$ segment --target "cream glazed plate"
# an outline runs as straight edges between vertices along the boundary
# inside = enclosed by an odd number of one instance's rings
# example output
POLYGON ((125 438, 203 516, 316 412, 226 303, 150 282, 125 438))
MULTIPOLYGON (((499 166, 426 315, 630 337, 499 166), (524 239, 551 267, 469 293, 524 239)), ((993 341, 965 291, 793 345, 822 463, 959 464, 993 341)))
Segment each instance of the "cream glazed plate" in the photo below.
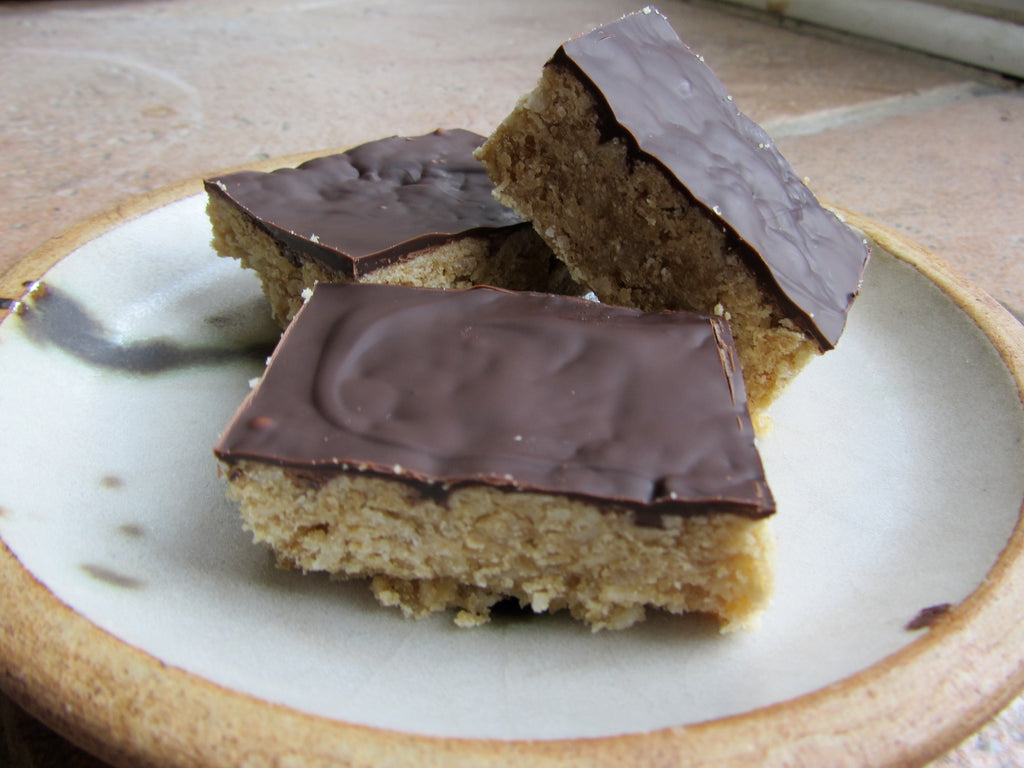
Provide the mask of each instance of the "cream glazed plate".
POLYGON ((615 766, 919 766, 958 743, 1006 704, 1024 685, 1024 568, 1020 516, 1024 490, 1023 329, 996 303, 927 253, 867 219, 845 214, 875 245, 863 289, 838 349, 813 362, 770 411, 775 428, 759 442, 779 510, 776 596, 758 630, 723 636, 705 619, 655 614, 632 630, 594 633, 562 616, 500 617, 480 629, 458 630, 447 615, 414 622, 376 604, 365 584, 278 571, 267 551, 253 544, 224 492, 211 449, 272 348, 277 332, 254 276, 213 253, 201 184, 194 182, 162 191, 80 226, 44 247, 0 280, 0 295, 12 299, 0 327, 0 467, 0 688, 44 722, 116 766, 546 766, 566 763, 615 766))

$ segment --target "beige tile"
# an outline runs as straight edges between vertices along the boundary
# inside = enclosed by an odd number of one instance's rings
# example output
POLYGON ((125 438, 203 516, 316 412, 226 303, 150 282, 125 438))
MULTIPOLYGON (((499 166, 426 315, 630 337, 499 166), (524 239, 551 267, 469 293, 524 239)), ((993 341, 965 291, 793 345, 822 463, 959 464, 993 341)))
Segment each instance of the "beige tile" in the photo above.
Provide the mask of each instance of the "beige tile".
POLYGON ((809 136, 779 139, 778 146, 819 196, 886 224, 942 257, 999 299, 1024 309, 1024 91, 1018 89, 972 99, 952 105, 809 136))
POLYGON ((680 36, 702 55, 730 90, 739 108, 758 122, 781 121, 791 117, 862 104, 969 81, 978 76, 973 70, 945 64, 920 55, 796 25, 782 23, 764 15, 753 15, 730 8, 711 14, 675 19, 674 6, 665 4, 680 36))
MULTIPOLYGON (((427 4, 406 0, 379 3, 181 0, 139 3, 26 3, 5 8, 0 26, 0 70, 18 74, 0 84, 5 119, 0 124, 0 227, 5 234, 0 247, 0 269, 10 265, 39 243, 77 221, 149 189, 256 159, 348 144, 395 133, 418 134, 440 126, 464 126, 486 134, 533 85, 543 62, 564 39, 635 8, 633 0, 520 0, 514 6, 454 0, 427 4)), ((661 4, 683 37, 707 57, 745 110, 758 120, 773 120, 960 81, 962 74, 890 51, 872 53, 699 4, 669 1, 661 4)))

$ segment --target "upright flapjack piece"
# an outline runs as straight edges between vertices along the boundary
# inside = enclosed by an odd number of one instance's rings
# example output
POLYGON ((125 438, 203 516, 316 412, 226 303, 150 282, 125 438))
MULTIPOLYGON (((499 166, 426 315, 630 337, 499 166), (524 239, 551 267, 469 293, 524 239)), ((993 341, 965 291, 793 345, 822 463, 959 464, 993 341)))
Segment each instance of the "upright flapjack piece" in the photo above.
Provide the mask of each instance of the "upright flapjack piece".
POLYGON ((865 240, 822 206, 781 155, 767 134, 739 111, 717 77, 679 38, 661 13, 649 8, 563 44, 549 61, 535 90, 523 98, 477 153, 493 179, 498 198, 529 220, 569 267, 571 274, 605 302, 649 310, 689 309, 728 317, 739 350, 752 411, 763 409, 810 358, 837 344, 869 256, 865 240))

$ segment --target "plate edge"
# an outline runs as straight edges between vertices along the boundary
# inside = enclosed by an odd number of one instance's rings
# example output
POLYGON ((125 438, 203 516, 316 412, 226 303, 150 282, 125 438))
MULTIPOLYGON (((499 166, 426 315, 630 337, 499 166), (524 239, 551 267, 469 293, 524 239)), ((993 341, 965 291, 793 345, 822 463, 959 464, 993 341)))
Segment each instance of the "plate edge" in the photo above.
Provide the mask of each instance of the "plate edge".
MULTIPOLYGON (((1012 649, 1024 648, 1024 625, 1010 617, 1024 615, 1024 531, 1020 516, 1005 548, 982 585, 921 638, 865 670, 822 689, 742 715, 642 734, 590 739, 521 742, 419 736, 341 722, 302 713, 237 692, 164 664, 106 633, 70 609, 33 577, 0 539, 0 617, 0 686, 16 703, 54 729, 115 766, 229 766, 258 756, 273 765, 280 755, 293 754, 295 767, 375 764, 385 757, 390 764, 425 766, 548 766, 581 759, 592 765, 670 764, 695 768, 749 765, 754 758, 763 766, 866 765, 920 765, 950 749, 992 717, 1024 687, 1024 659, 1012 649), (932 668, 959 670, 936 690, 932 668), (920 705, 925 700, 930 739, 922 741, 920 705), (268 707, 277 720, 275 729, 265 728, 268 707), (252 743, 242 744, 240 734, 256 734, 252 743)), ((918 269, 975 321, 1008 367, 1024 402, 1024 330, 1008 311, 939 258, 876 221, 830 205, 892 255, 918 269)), ((50 240, 0 276, 0 296, 24 280, 34 280, 76 248, 127 221, 202 190, 199 178, 153 191, 82 222, 50 240)), ((323 150, 239 167, 260 170, 281 167, 336 150, 323 150)))

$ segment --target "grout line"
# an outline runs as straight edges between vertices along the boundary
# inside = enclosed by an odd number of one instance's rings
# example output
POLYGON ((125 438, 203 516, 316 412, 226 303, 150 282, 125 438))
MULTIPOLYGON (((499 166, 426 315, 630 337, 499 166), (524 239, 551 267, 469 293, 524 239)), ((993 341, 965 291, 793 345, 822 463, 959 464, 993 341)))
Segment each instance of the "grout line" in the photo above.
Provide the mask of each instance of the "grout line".
POLYGON ((810 135, 871 121, 876 121, 892 117, 918 113, 1001 92, 1005 89, 979 83, 973 82, 939 86, 931 89, 893 96, 860 104, 834 108, 795 117, 781 118, 764 122, 762 126, 773 139, 810 135))

